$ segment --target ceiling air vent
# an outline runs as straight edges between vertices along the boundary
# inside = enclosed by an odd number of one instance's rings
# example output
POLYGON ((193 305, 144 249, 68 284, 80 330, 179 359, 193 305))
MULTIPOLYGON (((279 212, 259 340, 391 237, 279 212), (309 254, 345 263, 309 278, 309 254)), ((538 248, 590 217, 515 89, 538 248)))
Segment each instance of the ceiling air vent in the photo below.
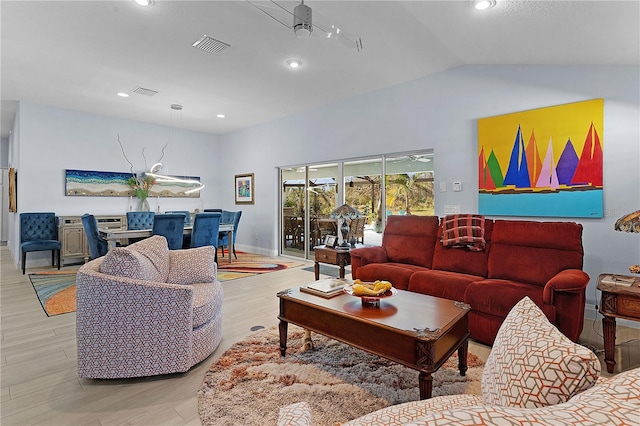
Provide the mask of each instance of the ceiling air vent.
POLYGON ((195 42, 192 46, 204 51, 217 55, 221 54, 228 49, 231 45, 221 41, 213 38, 205 34, 200 39, 195 42))
POLYGON ((132 92, 138 94, 151 97, 152 96, 156 95, 158 92, 150 89, 143 88, 138 86, 132 90, 132 92))

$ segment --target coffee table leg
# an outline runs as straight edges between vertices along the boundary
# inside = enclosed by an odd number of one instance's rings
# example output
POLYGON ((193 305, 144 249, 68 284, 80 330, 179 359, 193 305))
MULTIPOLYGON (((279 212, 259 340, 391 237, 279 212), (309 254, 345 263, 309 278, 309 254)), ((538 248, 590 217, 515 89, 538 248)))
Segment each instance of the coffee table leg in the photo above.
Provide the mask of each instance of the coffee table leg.
POLYGON ((287 338, 288 322, 281 320, 280 319, 279 326, 279 334, 280 348, 281 356, 285 356, 286 354, 287 342, 287 338))
POLYGON ((420 400, 431 398, 432 394, 433 378, 431 373, 419 372, 419 380, 420 400))
POLYGON ((319 262, 316 261, 314 265, 315 279, 316 281, 319 280, 319 262))
POLYGON ((468 343, 468 339, 465 339, 465 340, 462 344, 458 349, 459 370, 461 376, 466 376, 467 366, 468 343))
POLYGON ((345 263, 346 262, 342 261, 339 266, 339 277, 341 278, 345 278, 345 263))

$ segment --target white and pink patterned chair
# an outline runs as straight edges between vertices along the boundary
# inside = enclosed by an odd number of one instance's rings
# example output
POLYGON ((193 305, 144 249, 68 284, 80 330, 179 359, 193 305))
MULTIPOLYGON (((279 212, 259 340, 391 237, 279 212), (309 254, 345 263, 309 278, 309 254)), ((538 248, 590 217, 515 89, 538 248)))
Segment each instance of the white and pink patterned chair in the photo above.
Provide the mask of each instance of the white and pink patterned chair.
POLYGON ((82 266, 77 273, 77 313, 76 322, 78 371, 79 377, 108 379, 149 376, 186 371, 209 356, 218 346, 222 338, 222 314, 223 292, 217 277, 214 247, 206 247, 184 250, 169 250, 165 237, 153 236, 134 244, 112 250, 105 255, 82 266))
MULTIPOLYGON (((599 377, 601 366, 597 357, 586 348, 572 342, 550 324, 545 315, 529 298, 524 298, 510 312, 500 328, 484 370, 482 381, 482 395, 451 395, 394 405, 363 416, 343 424, 343 426, 447 426, 474 425, 552 425, 557 426, 594 425, 640 425, 640 368, 621 373, 610 379, 599 377)), ((279 426, 312 426, 312 409, 306 401, 280 408, 279 426)))

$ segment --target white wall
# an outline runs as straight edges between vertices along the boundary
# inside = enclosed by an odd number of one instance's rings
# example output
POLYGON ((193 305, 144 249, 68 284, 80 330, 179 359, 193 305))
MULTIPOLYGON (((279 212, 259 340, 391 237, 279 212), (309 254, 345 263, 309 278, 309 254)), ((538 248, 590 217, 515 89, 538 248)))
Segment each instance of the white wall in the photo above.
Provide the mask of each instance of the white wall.
MULTIPOLYGON (((230 177, 237 173, 254 172, 256 177, 256 205, 242 206, 243 216, 237 242, 239 246, 277 249, 277 166, 316 162, 384 153, 433 148, 435 152, 435 188, 442 182, 462 181, 463 192, 436 193, 436 213, 442 216, 444 204, 459 204, 463 212, 477 212, 477 120, 484 117, 598 98, 605 98, 604 151, 605 219, 569 219, 583 224, 584 268, 592 279, 586 295, 591 304, 596 301, 595 280, 601 272, 626 273, 628 265, 640 263, 640 235, 614 232, 613 227, 617 218, 640 207, 640 99, 640 68, 636 66, 465 66, 337 103, 311 111, 222 136, 221 157, 238 160, 222 163, 220 173, 230 177)), ((233 207, 233 193, 224 191, 223 207, 233 207)), ((551 218, 532 220, 557 220, 551 218)))
MULTIPOLYGON (((14 131, 16 149, 11 154, 12 165, 17 168, 18 212, 43 211, 52 211, 59 215, 81 215, 88 212, 94 214, 125 214, 129 207, 129 197, 78 197, 65 195, 65 169, 129 172, 130 167, 123 155, 118 142, 118 134, 128 158, 134 165, 134 172, 140 172, 146 169, 141 149, 146 148, 145 153, 148 168, 160 158, 163 146, 167 143, 163 160, 163 174, 198 176, 206 186, 199 198, 160 198, 161 210, 191 210, 219 206, 221 177, 217 167, 219 163, 218 136, 133 121, 21 102, 18 111, 18 132, 14 131)), ((9 244, 16 261, 19 257, 19 222, 17 214, 10 218, 10 226, 13 230, 9 244)), ((27 267, 50 264, 50 253, 28 253, 27 267)), ((151 199, 150 205, 155 211, 157 204, 156 199, 151 199)))
MULTIPOLYGON (((244 130, 219 136, 183 131, 179 141, 171 141, 165 156, 166 173, 198 175, 208 187, 203 192, 203 202, 186 199, 163 200, 162 210, 216 206, 244 211, 236 243, 242 249, 276 254, 278 238, 277 231, 278 191, 276 167, 393 152, 434 149, 436 189, 440 182, 462 181, 463 192, 436 193, 436 213, 442 216, 444 204, 459 204, 464 212, 477 212, 477 120, 484 117, 596 98, 605 98, 605 128, 602 137, 604 148, 605 219, 568 219, 584 224, 584 270, 593 278, 586 295, 592 305, 597 298, 594 281, 601 272, 626 273, 628 265, 640 263, 640 236, 612 231, 617 217, 640 208, 640 66, 464 66, 404 84, 384 89, 244 130), (233 196, 234 174, 255 173, 255 205, 235 206, 233 196)), ((18 171, 18 211, 54 211, 58 214, 123 213, 129 206, 125 198, 64 197, 64 170, 70 168, 116 171, 128 171, 128 165, 120 152, 116 137, 119 132, 130 159, 142 170, 141 148, 147 147, 150 161, 154 161, 171 132, 165 127, 25 103, 20 104, 10 148, 10 162, 18 171)), ((13 253, 17 253, 17 242, 9 240, 13 253)), ((19 228, 15 221, 9 236, 19 228)), ((45 265, 50 261, 46 254, 41 259, 45 265)))

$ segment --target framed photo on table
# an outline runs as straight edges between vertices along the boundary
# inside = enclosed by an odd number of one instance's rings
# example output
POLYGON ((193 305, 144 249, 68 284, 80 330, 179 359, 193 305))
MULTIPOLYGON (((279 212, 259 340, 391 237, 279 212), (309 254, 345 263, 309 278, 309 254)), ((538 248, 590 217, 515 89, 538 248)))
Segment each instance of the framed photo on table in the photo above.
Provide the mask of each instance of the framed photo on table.
POLYGON ((234 190, 235 196, 235 204, 254 204, 254 173, 249 174, 235 175, 235 186, 234 190))
POLYGON ((326 247, 335 248, 335 247, 337 244, 337 237, 332 235, 326 235, 325 238, 324 243, 326 247))

